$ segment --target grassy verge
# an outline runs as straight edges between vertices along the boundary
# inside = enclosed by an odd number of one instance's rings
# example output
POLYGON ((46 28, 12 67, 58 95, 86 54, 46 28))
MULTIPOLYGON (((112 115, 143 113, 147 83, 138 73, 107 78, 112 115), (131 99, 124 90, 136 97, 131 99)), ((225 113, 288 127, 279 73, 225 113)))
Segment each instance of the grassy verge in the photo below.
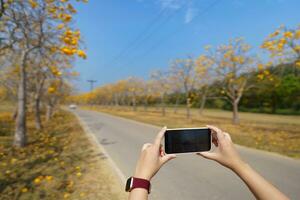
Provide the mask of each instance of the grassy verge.
POLYGON ((27 147, 22 149, 18 149, 11 147, 13 124, 11 117, 11 112, 6 112, 2 111, 0 115, 0 199, 26 199, 30 200, 39 199, 125 199, 121 186, 117 178, 112 172, 104 155, 91 143, 73 115, 65 111, 59 111, 54 117, 52 121, 44 125, 43 131, 35 131, 33 127, 33 120, 30 115, 28 122, 29 143, 27 147))
POLYGON ((139 107, 134 113, 129 107, 117 107, 87 106, 82 108, 107 113, 135 120, 160 126, 166 125, 171 128, 180 127, 191 127, 204 126, 207 124, 213 124, 230 133, 235 143, 246 146, 263 150, 280 153, 280 154, 295 158, 300 158, 300 120, 299 116, 286 116, 250 113, 241 113, 241 121, 240 125, 232 125, 231 120, 231 113, 226 111, 214 110, 206 110, 202 116, 197 114, 196 110, 192 110, 192 115, 191 119, 186 119, 184 109, 179 109, 176 114, 169 108, 165 117, 163 117, 158 109, 154 108, 150 108, 146 111, 139 107))

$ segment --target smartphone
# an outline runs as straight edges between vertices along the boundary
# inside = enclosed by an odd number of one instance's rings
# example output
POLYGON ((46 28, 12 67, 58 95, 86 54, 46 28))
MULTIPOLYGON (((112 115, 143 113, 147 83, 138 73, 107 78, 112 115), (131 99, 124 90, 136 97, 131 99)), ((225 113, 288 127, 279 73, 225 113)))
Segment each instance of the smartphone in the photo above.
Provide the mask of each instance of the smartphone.
POLYGON ((195 152, 209 151, 211 148, 211 133, 210 129, 206 128, 185 128, 171 129, 167 129, 165 133, 165 151, 168 155, 169 154, 188 153, 195 152))

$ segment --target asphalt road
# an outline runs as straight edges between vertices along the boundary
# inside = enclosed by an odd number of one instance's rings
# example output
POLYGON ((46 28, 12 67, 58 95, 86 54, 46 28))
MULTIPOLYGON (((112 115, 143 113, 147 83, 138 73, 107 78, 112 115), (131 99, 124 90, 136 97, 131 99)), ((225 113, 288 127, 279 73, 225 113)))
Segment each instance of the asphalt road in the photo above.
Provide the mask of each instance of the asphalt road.
MULTIPOLYGON (((200 157, 195 155, 180 155, 179 157, 166 164, 153 179, 152 184, 152 192, 149 199, 162 200, 170 200, 217 199, 241 199, 245 200, 254 198, 242 181, 231 171, 221 166, 217 163, 200 157)), ((123 174, 127 177, 133 175, 137 158, 138 158, 142 145, 147 142, 152 142, 159 129, 158 127, 93 111, 76 110, 74 111, 96 137, 99 142, 104 148, 123 174)), ((238 146, 238 149, 244 159, 254 168, 266 178, 292 199, 300 199, 300 161, 292 159, 275 154, 238 146)))

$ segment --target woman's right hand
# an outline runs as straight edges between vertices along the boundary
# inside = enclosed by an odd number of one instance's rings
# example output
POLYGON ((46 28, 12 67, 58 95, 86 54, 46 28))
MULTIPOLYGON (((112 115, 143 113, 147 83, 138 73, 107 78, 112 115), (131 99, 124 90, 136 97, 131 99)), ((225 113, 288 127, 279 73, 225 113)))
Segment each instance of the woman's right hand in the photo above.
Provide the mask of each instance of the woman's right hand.
POLYGON ((243 166, 245 164, 240 157, 233 143, 229 134, 220 130, 220 129, 214 126, 207 125, 208 128, 211 129, 212 137, 212 142, 216 147, 213 152, 201 152, 196 154, 200 155, 205 158, 217 161, 220 164, 233 170, 235 170, 239 167, 243 166))

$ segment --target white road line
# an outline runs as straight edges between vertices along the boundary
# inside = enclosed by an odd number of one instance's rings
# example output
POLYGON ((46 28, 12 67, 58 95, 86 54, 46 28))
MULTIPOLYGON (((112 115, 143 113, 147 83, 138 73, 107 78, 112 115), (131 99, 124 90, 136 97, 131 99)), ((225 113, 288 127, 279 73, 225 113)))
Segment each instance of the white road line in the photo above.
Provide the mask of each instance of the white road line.
POLYGON ((93 142, 108 159, 109 162, 111 166, 114 170, 116 174, 119 178, 122 185, 125 186, 126 179, 124 173, 121 171, 113 160, 102 145, 101 145, 96 137, 91 130, 84 121, 80 118, 78 114, 74 112, 70 112, 73 113, 75 115, 78 120, 84 131, 87 135, 91 142, 93 142))

